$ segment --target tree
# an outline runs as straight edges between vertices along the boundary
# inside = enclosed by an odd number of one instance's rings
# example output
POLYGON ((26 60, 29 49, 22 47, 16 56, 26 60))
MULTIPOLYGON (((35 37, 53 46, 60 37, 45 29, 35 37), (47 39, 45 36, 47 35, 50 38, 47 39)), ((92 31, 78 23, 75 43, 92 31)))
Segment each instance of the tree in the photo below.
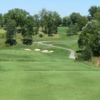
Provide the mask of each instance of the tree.
POLYGON ((10 19, 8 20, 7 21, 7 22, 5 26, 6 32, 7 30, 6 35, 6 42, 5 43, 11 46, 16 44, 16 40, 14 38, 16 31, 16 22, 14 20, 10 19))
POLYGON ((85 16, 81 16, 78 23, 79 31, 82 31, 82 28, 87 24, 88 20, 89 19, 85 16))
POLYGON ((79 30, 79 27, 77 23, 73 25, 73 24, 70 25, 68 30, 67 31, 67 36, 76 35, 79 30))
POLYGON ((33 40, 32 36, 34 31, 33 28, 34 25, 33 20, 34 22, 33 16, 28 16, 23 27, 22 28, 22 32, 23 40, 23 44, 30 45, 32 44, 33 40))
POLYGON ((100 20, 100 12, 96 12, 94 15, 94 19, 98 20, 99 22, 100 20))
POLYGON ((41 10, 39 16, 40 14, 40 23, 42 30, 42 32, 47 33, 47 28, 46 30, 47 26, 47 19, 48 11, 45 9, 43 9, 41 10))
POLYGON ((81 17, 80 13, 76 13, 74 12, 70 15, 71 23, 73 24, 78 23, 81 17))
POLYGON ((42 28, 42 30, 43 32, 49 34, 47 35, 51 36, 55 33, 57 33, 57 27, 61 24, 61 20, 60 15, 56 12, 48 11, 44 9, 40 12, 40 20, 41 24, 40 24, 42 28))
POLYGON ((81 31, 84 26, 85 26, 88 21, 88 18, 84 16, 82 16, 78 13, 75 13, 75 12, 70 15, 70 20, 69 29, 67 33, 68 33, 68 35, 78 34, 76 33, 80 31, 81 31))
POLYGON ((79 37, 78 44, 80 48, 84 50, 85 49, 89 47, 90 47, 94 56, 100 56, 100 22, 96 21, 97 20, 93 20, 89 22, 88 22, 84 28, 83 28, 82 32, 79 37))
POLYGON ((39 14, 38 16, 37 14, 33 16, 33 19, 34 23, 33 21, 34 25, 34 34, 38 34, 39 29, 40 25, 39 14))
POLYGON ((71 21, 70 17, 66 17, 68 16, 64 17, 63 17, 62 21, 62 25, 66 27, 69 27, 71 23, 71 21))
POLYGON ((92 21, 92 19, 98 19, 99 18, 100 20, 100 7, 98 6, 92 6, 89 10, 90 16, 92 21))
POLYGON ((14 31, 15 29, 16 28, 17 30, 19 26, 20 28, 20 33, 22 33, 23 39, 23 44, 27 44, 28 45, 32 44, 33 39, 32 38, 33 32, 33 28, 34 24, 33 26, 34 20, 33 16, 30 16, 29 13, 22 9, 16 8, 14 9, 12 9, 8 11, 9 12, 5 14, 4 17, 4 22, 7 28, 8 34, 10 38, 13 37, 14 31), (14 30, 11 31, 13 32, 9 32, 9 31, 11 28, 11 25, 9 24, 11 24, 9 20, 9 19, 13 20, 16 24, 16 26, 15 27, 13 26, 14 24, 13 23, 12 21, 12 25, 13 24, 12 26, 13 27, 15 28, 14 29, 14 30))
POLYGON ((52 33, 57 34, 58 32, 58 27, 61 25, 62 21, 61 17, 60 16, 57 12, 53 11, 55 12, 52 12, 52 18, 51 16, 52 20, 52 27, 51 25, 52 29, 52 33))
POLYGON ((22 9, 17 8, 13 9, 12 9, 8 11, 9 12, 4 15, 5 20, 5 24, 8 18, 9 20, 9 18, 15 20, 17 28, 19 26, 23 26, 27 16, 29 15, 29 13, 22 9))
POLYGON ((89 10, 90 15, 93 17, 94 17, 94 15, 97 11, 97 6, 92 6, 89 10))
POLYGON ((4 15, 0 14, 0 27, 4 26, 3 25, 3 16, 4 15))
POLYGON ((83 27, 84 26, 85 26, 88 21, 87 17, 83 16, 82 16, 78 13, 73 13, 70 15, 71 23, 72 25, 76 25, 77 24, 79 28, 79 32, 83 27))
POLYGON ((78 55, 78 59, 81 60, 88 61, 92 59, 92 51, 90 47, 85 48, 82 52, 81 50, 81 54, 78 55))
POLYGON ((58 26, 62 24, 62 20, 59 14, 55 11, 53 12, 52 13, 53 20, 56 26, 58 26))

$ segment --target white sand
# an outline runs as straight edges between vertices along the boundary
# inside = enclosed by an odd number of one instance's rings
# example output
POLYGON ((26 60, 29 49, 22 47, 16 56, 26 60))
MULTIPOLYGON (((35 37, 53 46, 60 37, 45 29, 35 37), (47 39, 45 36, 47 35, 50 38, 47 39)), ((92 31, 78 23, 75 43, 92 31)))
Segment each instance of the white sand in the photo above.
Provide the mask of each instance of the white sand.
POLYGON ((26 48, 28 49, 23 49, 26 51, 31 51, 33 50, 26 48))
POLYGON ((50 51, 49 52, 49 53, 53 53, 55 51, 52 50, 50 51))
POLYGON ((40 52, 45 53, 53 53, 55 51, 49 50, 51 51, 47 50, 43 50, 40 52))
POLYGON ((49 53, 49 51, 47 50, 43 50, 40 52, 45 53, 49 53))
POLYGON ((40 51, 40 49, 36 48, 38 49, 34 49, 34 51, 40 51))

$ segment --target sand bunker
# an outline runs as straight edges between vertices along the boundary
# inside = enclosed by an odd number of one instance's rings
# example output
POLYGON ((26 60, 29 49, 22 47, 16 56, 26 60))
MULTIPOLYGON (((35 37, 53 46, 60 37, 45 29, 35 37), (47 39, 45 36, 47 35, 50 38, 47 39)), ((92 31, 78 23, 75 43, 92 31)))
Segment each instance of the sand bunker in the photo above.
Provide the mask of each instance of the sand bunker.
POLYGON ((43 50, 40 52, 45 53, 49 53, 49 51, 47 50, 43 50))
POLYGON ((36 48, 38 49, 34 49, 34 51, 40 51, 40 49, 36 48))
POLYGON ((53 53, 55 51, 52 50, 50 51, 49 52, 49 53, 53 53))
MULTIPOLYGON (((37 48, 33 50, 38 52, 41 51, 43 53, 53 53, 55 51, 51 50, 42 50, 38 48, 37 48)), ((33 51, 31 49, 27 48, 23 50, 27 51, 33 51)))
POLYGON ((47 50, 43 50, 40 52, 45 53, 53 53, 55 51, 50 50, 52 51, 47 50))
POLYGON ((26 48, 28 49, 23 49, 26 51, 31 51, 33 50, 26 48))

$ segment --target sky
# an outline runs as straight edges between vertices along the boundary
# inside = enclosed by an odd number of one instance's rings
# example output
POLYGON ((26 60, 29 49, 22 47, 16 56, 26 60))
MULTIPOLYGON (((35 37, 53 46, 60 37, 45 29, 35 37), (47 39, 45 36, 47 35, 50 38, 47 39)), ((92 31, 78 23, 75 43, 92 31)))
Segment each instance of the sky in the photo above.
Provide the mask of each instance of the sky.
POLYGON ((96 6, 100 6, 100 0, 2 0, 0 3, 0 13, 5 13, 9 10, 15 8, 19 8, 23 9, 27 11, 32 15, 39 13, 40 10, 44 8, 48 9, 46 10, 56 11, 62 16, 67 16, 71 14, 73 12, 78 12, 83 15, 88 15, 88 10, 91 6, 96 5, 96 6))

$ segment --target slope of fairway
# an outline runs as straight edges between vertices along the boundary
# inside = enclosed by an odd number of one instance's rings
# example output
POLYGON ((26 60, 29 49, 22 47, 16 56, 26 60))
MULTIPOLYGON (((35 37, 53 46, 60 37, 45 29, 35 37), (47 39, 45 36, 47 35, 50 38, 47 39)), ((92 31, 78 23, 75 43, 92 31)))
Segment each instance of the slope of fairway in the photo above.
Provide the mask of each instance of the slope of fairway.
POLYGON ((92 72, 84 71, 77 71, 79 72, 73 71, 52 71, 5 71, 7 72, 4 71, 0 72, 0 99, 3 100, 34 100, 32 99, 39 100, 67 100, 65 99, 72 100, 93 100, 100 100, 100 94, 99 96, 100 91, 100 87, 99 82, 100 84, 100 77, 99 79, 100 73, 100 72, 90 71, 92 72))
MULTIPOLYGON (((69 52, 65 50, 58 49, 52 48, 47 48, 50 50, 54 50, 54 53, 50 54, 46 54, 41 52, 35 52, 33 47, 32 51, 25 51, 24 48, 19 48, 21 49, 15 48, 10 48, 6 49, 1 49, 0 52, 0 99, 3 100, 85 100, 100 100, 100 94, 99 96, 100 91, 100 87, 99 82, 100 84, 100 77, 99 79, 100 74, 99 69, 94 68, 94 66, 88 65, 84 63, 78 62, 71 60, 68 58, 69 52)), ((41 47, 42 50, 45 47, 41 47)))

